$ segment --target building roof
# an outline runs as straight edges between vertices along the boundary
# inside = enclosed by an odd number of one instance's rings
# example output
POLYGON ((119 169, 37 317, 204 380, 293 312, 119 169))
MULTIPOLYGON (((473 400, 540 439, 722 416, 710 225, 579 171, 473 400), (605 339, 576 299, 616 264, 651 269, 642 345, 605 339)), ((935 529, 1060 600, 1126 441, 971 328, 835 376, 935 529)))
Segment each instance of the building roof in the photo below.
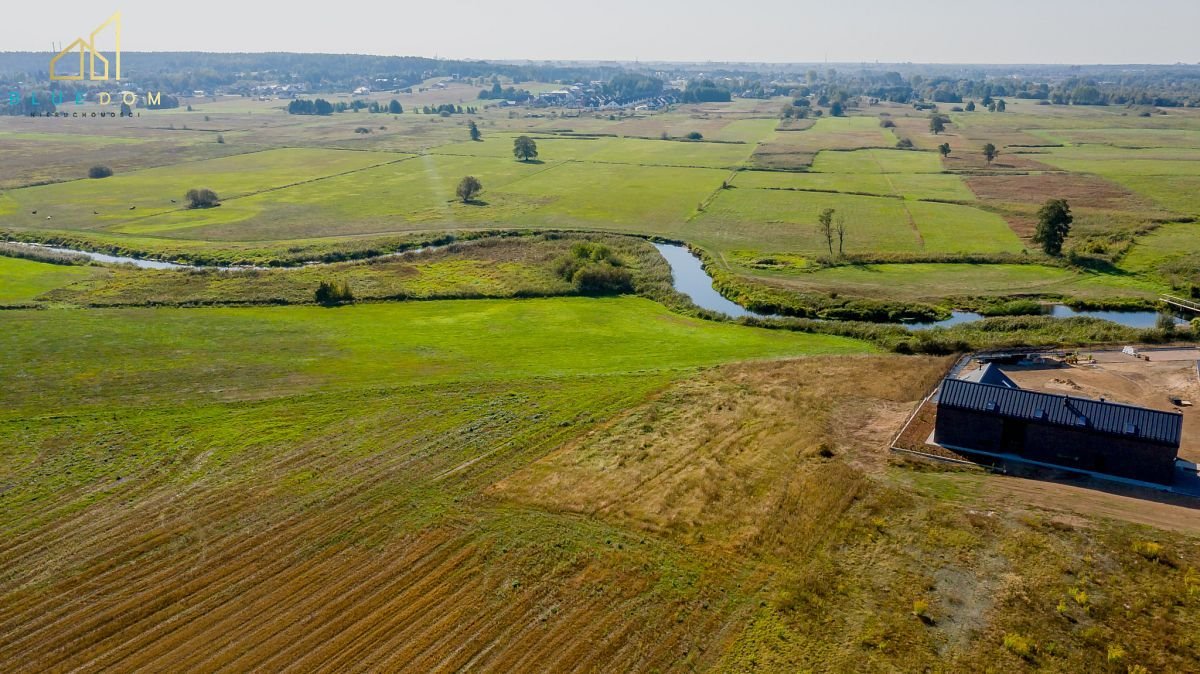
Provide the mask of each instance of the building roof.
POLYGON ((1168 412, 1097 400, 1018 389, 999 385, 948 378, 943 381, 938 398, 938 405, 995 414, 1000 416, 1091 431, 1124 437, 1132 437, 1178 447, 1182 433, 1182 415, 1175 412, 1168 412))
POLYGON ((991 363, 987 363, 981 368, 969 372, 963 375, 961 379, 974 382, 994 385, 1014 389, 1020 389, 1018 385, 1000 370, 1000 368, 991 363))

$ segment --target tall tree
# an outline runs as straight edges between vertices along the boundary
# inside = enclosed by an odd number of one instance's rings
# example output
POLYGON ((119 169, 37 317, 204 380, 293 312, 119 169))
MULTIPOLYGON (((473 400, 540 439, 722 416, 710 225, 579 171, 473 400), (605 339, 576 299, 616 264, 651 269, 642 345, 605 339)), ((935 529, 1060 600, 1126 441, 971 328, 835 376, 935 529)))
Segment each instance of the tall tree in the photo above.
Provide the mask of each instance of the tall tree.
POLYGON ((976 105, 973 100, 969 101, 965 107, 966 112, 974 112, 976 109, 976 105))
POLYGON ((392 114, 403 114, 403 108, 400 102, 396 99, 392 99, 388 106, 388 112, 392 114))
POLYGON ((844 243, 846 232, 845 216, 840 214, 836 216, 835 227, 838 243, 838 257, 840 258, 844 257, 844 243))
POLYGON ((469 131, 470 137, 472 141, 480 141, 482 136, 482 135, 475 121, 469 121, 469 131))
POLYGON ((514 140, 514 145, 513 152, 514 156, 522 161, 527 161, 537 158, 538 153, 536 144, 534 140, 527 136, 520 136, 514 140))
POLYGON ((934 135, 938 135, 945 130, 945 119, 940 115, 935 115, 930 118, 930 130, 934 135))
POLYGON ((826 241, 830 257, 833 258, 834 220, 835 210, 831 208, 826 208, 820 214, 818 219, 820 232, 826 241))
POLYGON ((988 164, 990 165, 998 155, 999 153, 995 145, 991 143, 987 143, 983 148, 983 153, 988 164))
POLYGON ((1057 256, 1061 255, 1063 244, 1070 231, 1073 219, 1068 202, 1063 199, 1050 199, 1038 211, 1038 223, 1033 241, 1042 245, 1043 251, 1052 256, 1057 256))
POLYGON ((937 148, 942 157, 948 157, 951 153, 951 146, 947 143, 943 143, 937 148))
POLYGON ((483 189, 482 183, 474 176, 469 175, 462 178, 456 189, 456 195, 465 203, 471 202, 483 189))

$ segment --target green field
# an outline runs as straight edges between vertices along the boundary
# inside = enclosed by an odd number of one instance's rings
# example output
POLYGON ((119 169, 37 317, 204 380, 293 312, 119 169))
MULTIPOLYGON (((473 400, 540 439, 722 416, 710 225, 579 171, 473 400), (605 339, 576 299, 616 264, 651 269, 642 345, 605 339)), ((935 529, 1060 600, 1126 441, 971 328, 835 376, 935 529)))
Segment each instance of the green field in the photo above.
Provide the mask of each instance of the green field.
POLYGON ((845 217, 848 231, 845 246, 846 253, 886 252, 911 253, 925 251, 942 253, 969 252, 1020 252, 1023 244, 999 216, 966 206, 864 196, 781 190, 740 189, 724 190, 693 224, 693 230, 700 242, 719 248, 752 248, 760 250, 819 254, 826 245, 817 227, 818 215, 829 207, 845 217))
POLYGON ((251 399, 267 391, 291 392, 370 385, 408 385, 437 382, 493 380, 678 369, 736 359, 761 358, 810 353, 859 353, 873 350, 865 343, 842 338, 768 331, 683 318, 646 299, 630 298, 463 301, 368 305, 337 309, 310 307, 223 309, 143 309, 8 313, 0 347, 11 382, 0 395, 7 416, 49 405, 59 408, 102 406, 120 400, 223 400, 231 390, 251 399), (169 358, 147 358, 146 354, 169 354, 169 358))
POLYGON ((8 257, 0 256, 0 303, 18 303, 31 301, 41 294, 74 282, 95 277, 103 273, 99 268, 58 265, 8 257))

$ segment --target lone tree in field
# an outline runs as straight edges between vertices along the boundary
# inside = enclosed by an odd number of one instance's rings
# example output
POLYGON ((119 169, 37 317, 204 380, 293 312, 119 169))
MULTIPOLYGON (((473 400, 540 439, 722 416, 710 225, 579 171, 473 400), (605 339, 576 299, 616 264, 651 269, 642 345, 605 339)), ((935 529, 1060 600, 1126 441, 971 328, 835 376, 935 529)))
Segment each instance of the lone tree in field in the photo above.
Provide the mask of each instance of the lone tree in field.
POLYGON ((184 196, 188 203, 188 208, 194 209, 201 208, 209 208, 221 205, 217 195, 213 190, 206 188, 190 189, 184 196))
POLYGON ((966 112, 974 112, 976 109, 976 105, 973 100, 969 101, 965 107, 966 112))
POLYGON ((513 155, 521 161, 527 161, 538 158, 538 153, 536 144, 534 140, 527 136, 520 136, 514 140, 513 155))
POLYGON ((999 154, 999 152, 994 144, 988 142, 983 148, 983 154, 989 165, 992 163, 999 154))
POLYGON ((388 105, 388 111, 390 114, 397 115, 403 113, 403 107, 398 100, 392 99, 388 105))
POLYGON ((463 203, 470 203, 482 191, 483 187, 481 182, 475 176, 464 176, 457 186, 456 193, 463 203))
POLYGON ((1038 211, 1038 223, 1033 241, 1041 245, 1045 253, 1052 256, 1057 256, 1061 255, 1063 244, 1070 231, 1073 219, 1068 202, 1063 199, 1050 199, 1038 211))
POLYGON ((938 135, 945 130, 945 119, 939 115, 934 115, 930 120, 930 130, 934 135, 938 135))
POLYGON ((845 215, 838 214, 835 220, 835 230, 838 242, 838 257, 840 258, 844 257, 844 243, 846 232, 845 215))
POLYGON ((948 157, 951 153, 951 146, 947 143, 943 143, 939 145, 938 150, 943 158, 948 157))
POLYGON ((482 137, 481 131, 479 129, 475 121, 469 121, 469 131, 470 137, 472 141, 480 141, 482 137))
POLYGON ((100 179, 112 176, 114 171, 110 167, 103 165, 97 165, 90 168, 88 172, 88 177, 94 179, 100 179))
POLYGON ((835 233, 834 220, 835 210, 831 208, 826 208, 821 213, 818 219, 820 232, 826 241, 830 257, 833 258, 833 242, 835 233))
POLYGON ((836 101, 831 104, 830 109, 830 115, 834 117, 843 117, 845 114, 844 109, 844 105, 840 101, 836 101))

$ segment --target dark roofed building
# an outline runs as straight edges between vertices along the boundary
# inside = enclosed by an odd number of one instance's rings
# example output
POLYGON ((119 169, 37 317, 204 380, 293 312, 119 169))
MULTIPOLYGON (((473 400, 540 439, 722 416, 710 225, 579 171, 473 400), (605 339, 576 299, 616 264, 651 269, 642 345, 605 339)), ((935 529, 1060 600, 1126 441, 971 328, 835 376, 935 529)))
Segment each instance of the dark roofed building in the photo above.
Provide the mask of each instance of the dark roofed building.
POLYGON ((1108 402, 1020 389, 997 370, 1003 380, 985 373, 979 376, 989 382, 950 378, 943 381, 939 394, 935 438, 938 444, 969 450, 1016 455, 1030 460, 1146 481, 1167 484, 1172 483, 1182 431, 1182 414, 1108 402))

